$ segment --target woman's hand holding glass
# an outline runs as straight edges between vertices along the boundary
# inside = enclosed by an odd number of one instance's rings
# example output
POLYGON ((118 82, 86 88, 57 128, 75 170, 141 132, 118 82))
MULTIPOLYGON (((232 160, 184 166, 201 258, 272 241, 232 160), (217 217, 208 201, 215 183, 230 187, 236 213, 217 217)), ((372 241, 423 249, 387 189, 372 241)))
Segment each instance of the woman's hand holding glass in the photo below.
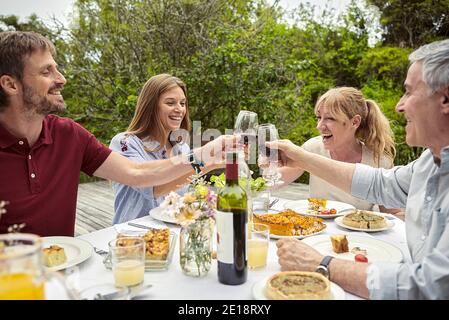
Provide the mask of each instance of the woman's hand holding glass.
MULTIPOLYGON (((271 141, 266 143, 266 145, 269 149, 277 151, 279 155, 279 159, 278 166, 281 167, 285 166, 290 167, 297 167, 301 168, 303 163, 305 163, 306 155, 309 153, 304 149, 296 145, 289 140, 278 140, 276 141, 271 141)), ((262 168, 268 165, 264 162, 262 158, 258 164, 262 168)))
POLYGON ((277 128, 272 124, 261 124, 258 128, 258 149, 259 157, 258 162, 260 167, 262 171, 262 177, 266 180, 269 186, 274 186, 283 184, 283 181, 281 179, 281 175, 278 170, 279 162, 279 153, 277 149, 271 149, 266 146, 266 143, 276 141, 279 139, 277 128))

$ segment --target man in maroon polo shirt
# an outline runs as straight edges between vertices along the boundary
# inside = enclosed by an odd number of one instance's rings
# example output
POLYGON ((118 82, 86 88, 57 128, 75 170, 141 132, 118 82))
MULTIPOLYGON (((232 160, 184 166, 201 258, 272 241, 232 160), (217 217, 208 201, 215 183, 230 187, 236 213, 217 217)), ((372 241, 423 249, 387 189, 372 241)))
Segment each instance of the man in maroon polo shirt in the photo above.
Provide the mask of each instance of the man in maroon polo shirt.
POLYGON ((58 70, 54 60, 55 48, 49 40, 39 34, 31 32, 1 32, 0 37, 0 200, 10 201, 6 213, 0 218, 0 233, 6 233, 9 225, 25 223, 22 232, 34 233, 42 236, 61 235, 74 236, 77 191, 80 171, 88 174, 133 186, 144 186, 163 185, 173 180, 193 174, 192 162, 199 162, 202 158, 206 170, 221 160, 226 144, 235 142, 232 137, 223 136, 197 149, 187 156, 183 155, 169 159, 139 163, 135 163, 103 146, 93 135, 71 119, 58 117, 49 113, 61 111, 66 108, 61 92, 66 80, 58 70))

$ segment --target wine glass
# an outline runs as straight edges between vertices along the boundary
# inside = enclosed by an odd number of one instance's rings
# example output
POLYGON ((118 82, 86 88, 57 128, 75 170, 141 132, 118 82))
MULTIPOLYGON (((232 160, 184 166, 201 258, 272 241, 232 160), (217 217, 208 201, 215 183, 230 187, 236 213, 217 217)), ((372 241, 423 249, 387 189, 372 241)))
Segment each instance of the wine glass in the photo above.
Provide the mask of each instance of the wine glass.
POLYGON ((256 137, 258 124, 258 120, 257 113, 249 111, 245 111, 241 110, 238 115, 234 127, 234 134, 239 136, 241 143, 246 147, 249 145, 250 141, 255 141, 256 137))
POLYGON ((279 153, 277 149, 271 149, 266 146, 266 142, 270 142, 275 141, 279 139, 278 131, 274 124, 267 123, 259 125, 257 133, 258 137, 258 143, 259 163, 264 165, 261 167, 262 171, 262 177, 267 181, 267 185, 270 186, 280 185, 284 183, 281 179, 281 175, 278 170, 279 157, 279 153))

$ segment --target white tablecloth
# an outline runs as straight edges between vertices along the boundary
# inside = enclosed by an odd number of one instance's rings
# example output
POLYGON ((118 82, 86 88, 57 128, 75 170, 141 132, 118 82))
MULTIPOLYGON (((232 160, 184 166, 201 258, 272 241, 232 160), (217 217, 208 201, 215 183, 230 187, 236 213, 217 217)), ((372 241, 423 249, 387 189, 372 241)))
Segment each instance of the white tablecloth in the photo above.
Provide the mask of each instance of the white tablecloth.
MULTIPOLYGON (((172 261, 168 269, 164 271, 149 271, 145 273, 145 284, 153 284, 153 288, 148 291, 148 299, 202 300, 220 299, 229 300, 253 299, 252 288, 255 283, 279 271, 280 267, 277 261, 275 240, 270 240, 267 266, 261 270, 248 270, 248 279, 246 283, 238 286, 230 286, 219 283, 217 276, 217 267, 216 260, 213 260, 211 269, 205 277, 197 278, 184 275, 179 265, 179 237, 178 237, 172 261)), ((353 232, 339 227, 330 219, 326 219, 327 229, 321 234, 354 234, 363 235, 386 241, 400 248, 406 260, 410 259, 406 245, 405 234, 405 226, 403 221, 396 218, 394 227, 390 230, 376 233, 353 232)), ((102 263, 102 257, 94 253, 88 260, 78 265, 77 282, 80 289, 102 283, 113 283, 113 276, 111 271, 106 269, 102 263)), ((108 241, 115 238, 119 229, 123 228, 130 230, 140 230, 124 224, 107 228, 79 237, 89 242, 95 247, 106 250, 108 241)), ((138 223, 158 227, 164 224, 148 216, 132 221, 138 223)), ((273 209, 281 210, 286 200, 280 199, 273 209)), ((172 225, 166 225, 179 235, 179 227, 172 225)), ((346 292, 346 299, 360 299, 360 298, 346 292)))

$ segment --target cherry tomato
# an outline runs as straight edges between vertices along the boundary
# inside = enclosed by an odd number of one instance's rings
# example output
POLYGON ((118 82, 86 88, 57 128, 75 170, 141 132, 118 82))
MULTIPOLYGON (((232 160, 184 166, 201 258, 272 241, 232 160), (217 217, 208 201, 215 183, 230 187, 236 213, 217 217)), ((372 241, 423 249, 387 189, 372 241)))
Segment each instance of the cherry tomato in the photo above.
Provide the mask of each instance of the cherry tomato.
POLYGON ((356 254, 358 255, 355 255, 355 261, 360 262, 366 263, 368 262, 368 258, 364 255, 360 254, 356 254))
POLYGON ((333 208, 329 210, 330 214, 336 214, 337 213, 336 209, 333 208))
POLYGON ((329 215, 330 214, 329 210, 324 210, 320 213, 324 215, 329 215))

